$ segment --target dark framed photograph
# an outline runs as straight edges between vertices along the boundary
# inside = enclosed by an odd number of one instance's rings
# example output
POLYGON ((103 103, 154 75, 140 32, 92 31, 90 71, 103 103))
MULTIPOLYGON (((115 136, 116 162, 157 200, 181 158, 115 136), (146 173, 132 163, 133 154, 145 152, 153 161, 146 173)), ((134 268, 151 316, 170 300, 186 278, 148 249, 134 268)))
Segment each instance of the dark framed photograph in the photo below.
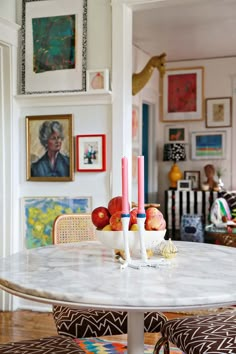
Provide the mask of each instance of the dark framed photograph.
POLYGON ((27 169, 27 180, 34 181, 72 181, 74 176, 74 165, 72 132, 73 123, 71 114, 65 114, 61 115, 30 116, 26 117, 27 169))
POLYGON ((190 191, 191 189, 191 180, 178 180, 177 183, 177 190, 184 191, 190 191))
POLYGON ((206 120, 206 127, 208 128, 212 128, 231 127, 232 125, 232 97, 221 97, 217 98, 208 98, 205 100, 206 120))
POLYGON ((200 190, 200 171, 184 171, 184 178, 185 180, 189 180, 191 181, 191 185, 193 190, 200 190))
POLYGON ((91 172, 106 171, 106 135, 102 134, 101 135, 95 134, 93 135, 80 135, 76 136, 76 145, 77 167, 77 171, 84 172, 91 172))
POLYGON ((59 0, 55 1, 41 0, 23 0, 22 5, 22 93, 27 94, 85 91, 86 87, 86 59, 87 37, 87 0, 59 0))

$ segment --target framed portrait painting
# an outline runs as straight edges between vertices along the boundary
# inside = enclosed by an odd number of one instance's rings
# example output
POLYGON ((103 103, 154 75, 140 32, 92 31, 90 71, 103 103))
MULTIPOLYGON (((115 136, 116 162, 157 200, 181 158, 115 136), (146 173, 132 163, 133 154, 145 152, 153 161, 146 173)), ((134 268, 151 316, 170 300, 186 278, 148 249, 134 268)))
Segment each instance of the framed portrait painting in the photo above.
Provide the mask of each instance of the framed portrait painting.
POLYGON ((87 0, 22 0, 22 88, 22 94, 32 94, 85 91, 86 87, 86 59, 87 37, 87 0))
POLYGON ((222 97, 220 98, 207 98, 205 101, 206 123, 206 127, 209 128, 229 127, 232 126, 232 97, 222 97))
POLYGON ((32 181, 62 181, 60 182, 68 181, 72 181, 74 176, 74 161, 73 152, 72 129, 73 123, 71 114, 64 114, 62 115, 31 116, 26 117, 26 128, 27 162, 27 180, 32 181))
POLYGON ((216 132, 193 132, 192 135, 192 159, 198 160, 211 159, 224 159, 226 155, 226 132, 214 131, 216 132))
POLYGON ((160 117, 163 122, 192 121, 203 120, 203 112, 204 108, 203 104, 204 90, 203 82, 204 78, 204 67, 191 67, 193 68, 168 69, 161 81, 161 90, 162 98, 160 104, 160 117))
POLYGON ((77 171, 84 172, 100 172, 106 170, 106 135, 102 134, 96 134, 92 135, 80 135, 76 136, 76 149, 77 171))

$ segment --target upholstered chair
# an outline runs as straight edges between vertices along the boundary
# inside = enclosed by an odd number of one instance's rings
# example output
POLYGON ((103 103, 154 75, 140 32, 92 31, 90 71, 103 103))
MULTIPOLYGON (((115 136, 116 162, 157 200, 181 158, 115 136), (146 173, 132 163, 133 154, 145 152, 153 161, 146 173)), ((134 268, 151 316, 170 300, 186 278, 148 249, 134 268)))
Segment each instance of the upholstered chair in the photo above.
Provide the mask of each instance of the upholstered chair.
POLYGON ((197 316, 192 316, 184 318, 170 320, 166 322, 161 330, 162 338, 157 342, 154 350, 154 354, 160 353, 160 349, 164 346, 164 353, 169 354, 169 341, 176 346, 186 354, 218 354, 236 353, 236 311, 232 309, 224 312, 213 314, 197 316))

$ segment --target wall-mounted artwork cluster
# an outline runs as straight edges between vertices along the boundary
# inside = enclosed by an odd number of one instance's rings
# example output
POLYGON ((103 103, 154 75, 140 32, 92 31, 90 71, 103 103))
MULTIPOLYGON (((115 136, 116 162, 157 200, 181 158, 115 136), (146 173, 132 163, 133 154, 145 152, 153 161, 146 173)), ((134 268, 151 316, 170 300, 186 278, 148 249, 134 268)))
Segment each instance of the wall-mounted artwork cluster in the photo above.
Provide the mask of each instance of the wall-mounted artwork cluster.
POLYGON ((192 67, 188 68, 168 69, 161 81, 160 117, 162 122, 172 122, 176 125, 165 125, 165 143, 181 143, 188 144, 188 126, 182 122, 192 122, 205 120, 205 128, 213 128, 216 130, 210 132, 202 131, 191 131, 191 138, 189 142, 191 145, 191 157, 193 160, 216 159, 224 159, 226 156, 226 131, 218 131, 217 128, 232 127, 232 97, 226 97, 204 98, 204 67, 192 67))
POLYGON ((32 181, 59 182, 72 181, 74 178, 74 155, 76 155, 76 170, 82 172, 100 172, 106 170, 106 134, 82 135, 76 136, 76 152, 74 153, 73 145, 73 119, 72 114, 63 114, 61 115, 30 116, 26 117, 26 130, 27 160, 27 180, 32 181))

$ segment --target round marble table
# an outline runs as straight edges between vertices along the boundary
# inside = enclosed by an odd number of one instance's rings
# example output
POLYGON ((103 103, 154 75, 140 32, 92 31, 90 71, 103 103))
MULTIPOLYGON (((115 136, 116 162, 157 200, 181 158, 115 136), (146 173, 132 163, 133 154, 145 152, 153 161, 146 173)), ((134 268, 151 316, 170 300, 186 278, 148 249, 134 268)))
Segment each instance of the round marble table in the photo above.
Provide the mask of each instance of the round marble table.
POLYGON ((236 281, 234 265, 236 261, 236 249, 222 246, 188 242, 175 242, 178 249, 178 255, 166 263, 156 268, 147 267, 139 269, 127 268, 121 270, 120 265, 114 258, 111 251, 106 249, 98 242, 90 242, 73 244, 57 245, 28 250, 15 254, 0 260, 0 288, 12 294, 32 300, 52 304, 60 304, 77 308, 85 307, 90 308, 115 309, 128 311, 128 352, 132 354, 143 353, 143 312, 148 311, 172 311, 198 309, 232 305, 236 303, 236 281))

